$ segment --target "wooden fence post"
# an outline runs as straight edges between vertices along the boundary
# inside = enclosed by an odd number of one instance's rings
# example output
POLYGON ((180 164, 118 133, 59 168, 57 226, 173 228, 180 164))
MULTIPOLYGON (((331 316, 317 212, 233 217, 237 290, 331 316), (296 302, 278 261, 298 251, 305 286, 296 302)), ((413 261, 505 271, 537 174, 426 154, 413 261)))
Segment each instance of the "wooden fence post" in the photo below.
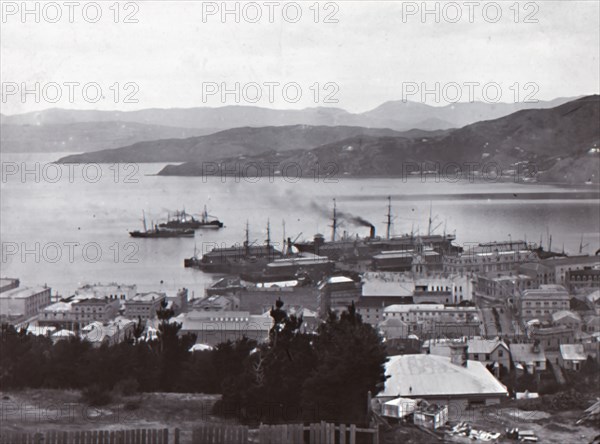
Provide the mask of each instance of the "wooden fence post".
POLYGON ((375 431, 373 435, 373 444, 379 444, 380 437, 379 432, 379 426, 378 424, 374 424, 374 427, 375 431))

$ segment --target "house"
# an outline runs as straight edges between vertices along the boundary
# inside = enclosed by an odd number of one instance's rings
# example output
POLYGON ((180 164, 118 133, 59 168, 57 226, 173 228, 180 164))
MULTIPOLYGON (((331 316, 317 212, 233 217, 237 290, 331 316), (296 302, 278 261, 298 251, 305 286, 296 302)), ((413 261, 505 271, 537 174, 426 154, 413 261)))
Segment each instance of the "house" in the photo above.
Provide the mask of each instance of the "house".
POLYGON ((589 334, 599 333, 600 331, 600 316, 598 315, 589 315, 591 316, 586 316, 584 319, 584 325, 582 326, 582 330, 589 334))
POLYGON ((326 317, 329 310, 335 311, 339 314, 347 309, 353 303, 358 302, 362 292, 362 283, 356 282, 351 278, 344 276, 332 276, 321 282, 318 287, 318 297, 319 313, 321 317, 326 317))
POLYGON ((501 299, 505 300, 515 297, 523 291, 527 289, 538 288, 534 278, 526 274, 512 274, 489 273, 477 275, 477 291, 481 295, 496 299, 501 299))
POLYGON ((48 306, 43 309, 38 318, 38 325, 43 326, 59 326, 73 328, 74 319, 74 315, 72 311, 72 302, 67 302, 59 301, 48 306))
POLYGON ((72 303, 71 308, 74 323, 84 326, 94 321, 100 322, 104 324, 114 319, 117 315, 120 308, 120 300, 116 298, 103 297, 105 298, 98 298, 80 299, 72 303))
POLYGON ((511 241, 509 242, 497 242, 477 245, 472 248, 466 249, 463 253, 456 255, 448 255, 444 256, 444 271, 452 273, 488 273, 492 272, 497 273, 508 272, 515 269, 517 265, 530 262, 534 262, 538 259, 536 255, 524 241, 511 241))
POLYGON ((184 312, 188 311, 188 288, 182 288, 177 290, 168 290, 164 291, 169 308, 174 310, 175 315, 178 315, 184 312))
POLYGON ((273 320, 268 313, 261 315, 252 315, 248 312, 238 311, 215 312, 193 311, 180 315, 182 326, 180 334, 192 333, 196 335, 196 342, 212 346, 229 341, 235 341, 244 337, 260 342, 267 341, 273 320))
POLYGON ((403 338, 407 338, 409 334, 409 324, 399 319, 393 318, 388 318, 381 322, 380 322, 378 326, 381 333, 384 338, 388 339, 403 338))
POLYGON ((512 360, 518 370, 519 369, 525 370, 529 373, 533 373, 537 371, 542 371, 546 370, 546 361, 547 359, 543 348, 538 343, 525 343, 523 344, 510 344, 509 348, 510 350, 512 360))
POLYGON ((581 256, 557 257, 546 259, 541 261, 545 266, 549 267, 554 275, 554 283, 562 285, 568 285, 568 273, 573 271, 590 269, 600 265, 600 257, 596 256, 582 255, 581 256))
POLYGON ((297 281, 274 282, 250 284, 246 284, 237 292, 235 296, 239 302, 238 308, 232 310, 247 311, 254 315, 260 315, 271 309, 277 300, 280 299, 285 303, 286 308, 294 307, 298 309, 305 308, 315 311, 319 309, 318 289, 312 285, 302 285, 297 281))
POLYGON ((0 293, 19 287, 20 283, 19 279, 11 278, 0 278, 0 293))
POLYGON ((130 297, 124 301, 125 311, 125 316, 131 319, 136 319, 140 318, 143 320, 151 319, 157 316, 157 311, 161 308, 161 304, 166 300, 166 294, 164 293, 148 292, 150 293, 138 293, 130 297))
POLYGON ((235 296, 214 295, 210 295, 203 299, 198 300, 194 300, 193 305, 193 310, 204 311, 234 311, 239 309, 239 299, 235 296))
POLYGON ((560 367, 570 370, 579 371, 587 359, 583 344, 561 344, 560 346, 559 363, 560 367))
POLYGON ((493 339, 473 338, 466 341, 469 359, 478 361, 487 366, 496 366, 499 370, 503 368, 510 371, 510 351, 506 343, 498 338, 493 339))
POLYGON ((25 321, 37 315, 44 308, 50 304, 50 299, 51 289, 48 287, 14 287, 13 281, 4 283, 4 287, 8 290, 0 292, 0 317, 10 322, 17 321, 25 321))
POLYGON ((531 339, 537 341, 547 351, 558 351, 560 344, 564 344, 575 343, 578 336, 574 330, 564 325, 556 325, 558 326, 543 327, 537 327, 532 330, 530 335, 531 339))
POLYGON ((87 284, 82 286, 75 291, 74 300, 101 299, 118 300, 123 302, 131 297, 135 296, 137 288, 136 285, 129 285, 114 283, 105 284, 99 283, 87 284))
POLYGON ((122 317, 118 317, 113 321, 105 325, 97 321, 92 322, 81 329, 81 335, 82 339, 92 343, 93 346, 98 347, 104 344, 113 345, 120 343, 132 336, 135 326, 135 322, 131 320, 122 317))
POLYGON ((466 360, 466 348, 459 345, 453 352, 451 357, 421 354, 409 354, 390 357, 385 366, 386 379, 383 390, 377 395, 383 402, 401 397, 414 399, 419 398, 439 404, 456 404, 459 408, 464 409, 471 405, 486 405, 497 404, 508 396, 507 389, 479 361, 466 360))
POLYGON ((393 301, 389 304, 414 303, 457 304, 464 301, 472 300, 475 287, 475 278, 471 275, 467 275, 436 273, 421 275, 410 273, 386 272, 380 271, 376 272, 368 272, 363 275, 362 299, 374 297, 386 297, 393 301))
POLYGON ((575 331, 581 331, 582 323, 582 319, 578 314, 573 312, 569 310, 562 310, 552 314, 552 324, 556 326, 565 326, 575 331))
POLYGON ((581 269, 567 271, 565 277, 565 286, 572 292, 589 290, 590 289, 598 289, 600 286, 600 265, 593 266, 595 267, 588 266, 581 269))
POLYGON ((569 310, 570 306, 570 299, 569 294, 564 287, 557 285, 541 285, 539 289, 532 289, 523 291, 515 300, 517 308, 524 322, 535 319, 550 321, 553 313, 564 310, 569 310))
POLYGON ((554 284, 555 282, 554 270, 550 267, 548 267, 539 262, 532 262, 528 263, 524 263, 517 266, 517 272, 527 276, 532 279, 531 284, 531 288, 539 288, 541 285, 554 284))
MULTIPOLYGON (((468 359, 481 362, 485 366, 493 366, 497 371, 496 375, 499 376, 500 369, 504 368, 505 370, 510 371, 510 352, 506 343, 498 338, 492 339, 488 339, 478 337, 474 338, 463 338, 460 341, 467 346, 468 359)), ((423 352, 441 356, 451 356, 451 348, 454 341, 441 339, 439 340, 433 340, 425 341, 423 345, 423 352)))
POLYGON ((406 322, 409 326, 409 333, 413 333, 420 337, 424 336, 431 337, 445 337, 458 338, 464 336, 479 336, 481 325, 479 313, 477 307, 467 307, 445 306, 441 304, 399 304, 389 306, 384 309, 384 319, 392 318, 396 318, 406 322))
POLYGON ((378 324, 384 319, 384 309, 388 306, 396 304, 398 299, 394 297, 376 296, 369 297, 361 297, 357 303, 355 304, 357 312, 361 317, 363 322, 376 326, 378 324))
POLYGON ((590 309, 594 310, 597 315, 600 315, 600 290, 597 290, 590 293, 586 296, 586 301, 590 309))

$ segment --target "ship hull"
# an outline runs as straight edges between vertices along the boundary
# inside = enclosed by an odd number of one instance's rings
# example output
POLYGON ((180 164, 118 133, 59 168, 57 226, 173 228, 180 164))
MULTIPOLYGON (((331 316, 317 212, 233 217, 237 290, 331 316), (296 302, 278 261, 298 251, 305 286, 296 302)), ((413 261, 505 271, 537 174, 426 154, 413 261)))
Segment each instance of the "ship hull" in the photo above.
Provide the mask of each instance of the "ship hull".
POLYGON ((218 229, 223 228, 224 224, 222 222, 218 221, 205 222, 197 221, 181 222, 175 221, 171 221, 159 225, 160 228, 175 229, 190 229, 194 230, 199 229, 218 229))
POLYGON ((143 232, 135 231, 129 233, 131 237, 136 238, 171 238, 190 237, 194 237, 194 231, 185 230, 181 231, 170 231, 148 232, 143 232))

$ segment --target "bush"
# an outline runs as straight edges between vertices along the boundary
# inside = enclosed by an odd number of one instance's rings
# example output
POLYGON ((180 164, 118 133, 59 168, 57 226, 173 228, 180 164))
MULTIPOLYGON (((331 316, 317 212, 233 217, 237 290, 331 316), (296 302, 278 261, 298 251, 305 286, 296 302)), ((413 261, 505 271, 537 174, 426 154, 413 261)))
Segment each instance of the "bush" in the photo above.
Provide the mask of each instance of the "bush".
POLYGON ((140 401, 138 400, 134 400, 136 401, 128 401, 124 406, 124 410, 129 411, 137 410, 140 406, 140 401))
POLYGON ((87 388, 82 391, 82 400, 88 404, 92 406, 101 406, 109 404, 112 400, 112 397, 109 391, 102 389, 99 385, 95 384, 87 388))
POLYGON ((139 384, 137 380, 133 378, 127 378, 116 383, 114 389, 113 388, 114 393, 123 396, 132 396, 138 393, 139 389, 139 384))

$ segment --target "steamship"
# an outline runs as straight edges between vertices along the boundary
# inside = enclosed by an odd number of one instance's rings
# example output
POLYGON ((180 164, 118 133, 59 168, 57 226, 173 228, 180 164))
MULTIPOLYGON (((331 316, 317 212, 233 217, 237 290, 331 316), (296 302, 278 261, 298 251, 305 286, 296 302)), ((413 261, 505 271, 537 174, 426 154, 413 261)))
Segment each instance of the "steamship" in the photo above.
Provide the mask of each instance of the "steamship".
POLYGON ((375 227, 369 223, 370 232, 368 237, 349 236, 345 234, 338 238, 337 234, 338 220, 335 198, 333 203, 332 228, 332 234, 331 241, 326 241, 322 234, 315 234, 313 241, 305 242, 294 242, 293 246, 302 253, 310 253, 320 256, 325 256, 333 260, 338 261, 364 259, 371 259, 374 255, 387 251, 413 250, 417 245, 424 245, 441 254, 456 254, 463 250, 452 243, 457 237, 451 234, 438 235, 431 233, 435 230, 432 227, 433 220, 430 212, 428 234, 419 236, 412 234, 400 236, 391 236, 392 215, 391 210, 391 198, 388 197, 387 230, 385 239, 376 235, 375 227))
POLYGON ((223 228, 224 224, 217 218, 208 214, 206 206, 205 206, 203 211, 199 220, 195 218, 184 210, 176 212, 174 218, 169 217, 167 222, 159 224, 159 228, 178 229, 218 229, 223 228))
POLYGON ((246 238, 242 245, 235 245, 230 247, 216 248, 198 258, 197 250, 192 257, 184 260, 184 267, 189 268, 197 268, 205 272, 214 273, 228 273, 235 274, 259 272, 269 263, 283 256, 282 252, 274 248, 270 240, 270 227, 267 225, 267 239, 264 245, 251 245, 249 238, 249 227, 247 222, 246 227, 246 238))

